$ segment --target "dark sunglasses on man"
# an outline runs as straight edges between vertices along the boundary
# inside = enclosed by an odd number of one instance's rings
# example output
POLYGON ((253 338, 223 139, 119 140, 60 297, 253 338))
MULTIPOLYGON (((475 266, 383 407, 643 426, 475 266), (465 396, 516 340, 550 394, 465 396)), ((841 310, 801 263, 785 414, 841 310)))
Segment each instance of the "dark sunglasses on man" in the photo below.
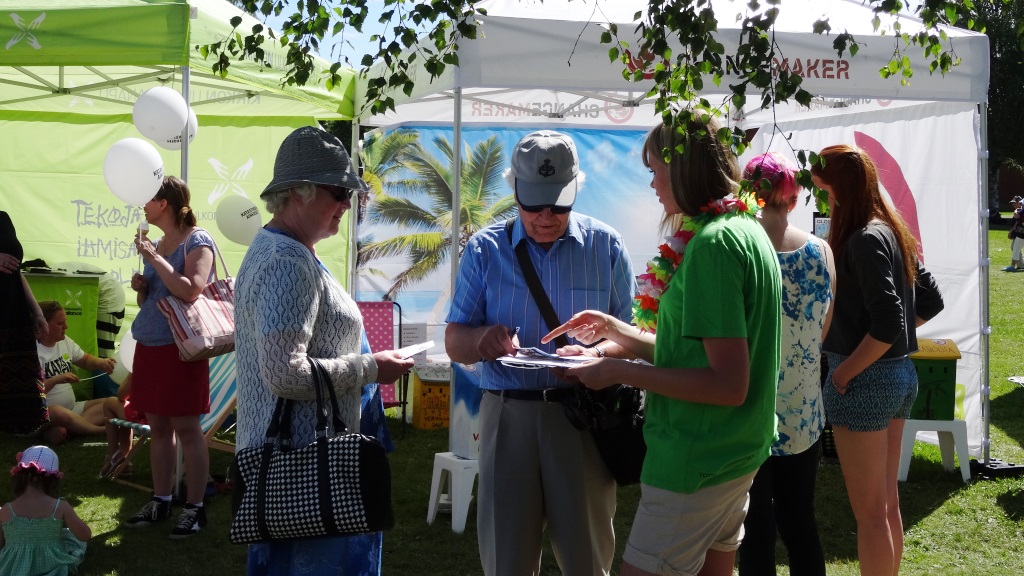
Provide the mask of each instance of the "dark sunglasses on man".
POLYGON ((530 206, 520 204, 520 206, 525 212, 532 213, 539 213, 546 209, 550 209, 553 215, 562 215, 571 212, 573 206, 540 205, 530 206))

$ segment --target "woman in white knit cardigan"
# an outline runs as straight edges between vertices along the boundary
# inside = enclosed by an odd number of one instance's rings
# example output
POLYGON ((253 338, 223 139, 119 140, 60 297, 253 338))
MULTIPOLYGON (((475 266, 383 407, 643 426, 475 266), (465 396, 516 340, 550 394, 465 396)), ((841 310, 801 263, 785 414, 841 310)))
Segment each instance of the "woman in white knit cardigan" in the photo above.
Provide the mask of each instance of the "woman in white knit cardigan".
MULTIPOLYGON (((357 305, 320 262, 314 244, 338 233, 341 218, 351 207, 352 194, 367 187, 355 173, 345 149, 337 138, 319 129, 304 126, 287 137, 279 148, 272 181, 261 195, 274 217, 255 237, 243 261, 236 282, 235 303, 238 380, 237 446, 241 448, 261 445, 278 397, 293 400, 292 439, 297 446, 313 442, 315 431, 315 399, 310 358, 321 360, 338 395, 340 416, 350 429, 359 430, 361 387, 375 381, 391 381, 410 371, 414 363, 393 351, 359 354, 363 327, 357 305)), ((345 567, 346 539, 337 538, 252 545, 249 551, 248 574, 288 574, 295 562, 320 566, 309 574, 337 574, 354 573, 345 567)), ((379 574, 379 555, 376 561, 360 567, 358 574, 379 574)))

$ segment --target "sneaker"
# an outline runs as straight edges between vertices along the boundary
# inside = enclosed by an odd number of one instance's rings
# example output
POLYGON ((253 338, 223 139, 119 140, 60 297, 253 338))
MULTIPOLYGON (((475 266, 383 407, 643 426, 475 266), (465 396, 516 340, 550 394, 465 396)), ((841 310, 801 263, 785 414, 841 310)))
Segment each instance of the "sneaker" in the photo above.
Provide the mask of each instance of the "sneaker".
POLYGON ((199 532, 207 523, 207 519, 205 511, 205 507, 196 507, 190 504, 186 504, 178 519, 177 524, 170 534, 170 539, 182 539, 187 538, 199 532))
POLYGON ((122 525, 128 528, 138 528, 150 526, 152 524, 166 520, 170 518, 172 512, 170 503, 155 498, 146 504, 133 516, 124 522, 122 525))
POLYGON ((1013 264, 1002 269, 1002 271, 1007 272, 1015 272, 1019 270, 1021 270, 1013 264))

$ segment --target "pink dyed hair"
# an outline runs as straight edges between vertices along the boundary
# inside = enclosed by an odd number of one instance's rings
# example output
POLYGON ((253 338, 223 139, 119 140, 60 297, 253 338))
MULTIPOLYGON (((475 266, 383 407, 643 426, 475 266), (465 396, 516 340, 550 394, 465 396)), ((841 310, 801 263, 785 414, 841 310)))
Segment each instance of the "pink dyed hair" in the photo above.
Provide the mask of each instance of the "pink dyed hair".
POLYGON ((760 168, 760 177, 752 183, 757 194, 768 205, 783 207, 789 207, 796 200, 799 188, 795 180, 796 168, 783 155, 773 152, 769 152, 755 157, 748 162, 743 173, 743 178, 747 180, 753 180, 757 169, 760 168), (761 182, 766 179, 771 183, 771 190, 761 188, 761 182))

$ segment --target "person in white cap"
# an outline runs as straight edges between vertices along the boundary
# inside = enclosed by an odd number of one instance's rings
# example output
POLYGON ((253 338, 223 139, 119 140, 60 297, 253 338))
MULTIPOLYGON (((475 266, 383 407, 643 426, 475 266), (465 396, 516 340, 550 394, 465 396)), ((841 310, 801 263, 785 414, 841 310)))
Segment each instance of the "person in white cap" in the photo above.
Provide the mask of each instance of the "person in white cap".
POLYGON ((16 498, 0 508, 0 574, 26 576, 63 575, 76 572, 84 557, 87 542, 91 537, 91 529, 76 513, 71 505, 60 497, 60 481, 62 477, 57 456, 49 447, 39 445, 30 447, 17 455, 18 463, 10 470, 12 491, 16 498), (75 538, 65 537, 65 527, 75 538))
MULTIPOLYGON (((631 264, 622 237, 608 225, 572 211, 584 178, 573 140, 565 134, 545 130, 529 134, 516 144, 506 178, 513 190, 519 218, 487 227, 470 238, 462 255, 446 330, 445 349, 453 362, 481 363, 481 386, 485 389, 480 408, 478 535, 481 559, 486 576, 524 576, 539 572, 542 536, 546 526, 561 573, 577 576, 610 574, 614 548, 615 482, 600 457, 590 432, 575 429, 560 404, 574 385, 548 370, 520 370, 492 361, 520 347, 538 347, 554 354, 557 344, 541 345, 541 338, 550 329, 529 289, 516 255, 520 251, 535 271, 557 317, 564 320, 589 307, 628 321, 636 285, 631 264)), ((596 356, 602 349, 594 347, 587 353, 596 356)))

